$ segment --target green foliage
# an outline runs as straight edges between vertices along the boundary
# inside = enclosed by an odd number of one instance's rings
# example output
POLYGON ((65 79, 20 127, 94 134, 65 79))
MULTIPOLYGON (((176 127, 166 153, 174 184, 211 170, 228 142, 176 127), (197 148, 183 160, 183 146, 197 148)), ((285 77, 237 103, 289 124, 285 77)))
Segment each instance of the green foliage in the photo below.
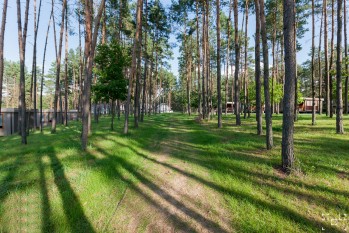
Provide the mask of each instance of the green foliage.
MULTIPOLYGON (((251 106, 256 106, 256 83, 254 82, 250 82, 249 85, 248 89, 249 95, 249 99, 251 106)), ((261 102, 263 106, 264 103, 264 88, 262 84, 261 86, 261 102)))
MULTIPOLYGON (((283 85, 279 83, 274 83, 273 93, 272 91, 271 96, 273 100, 273 102, 278 103, 282 100, 283 96, 283 85)), ((271 85, 271 80, 270 82, 270 87, 271 85)))
POLYGON ((109 43, 111 44, 104 44, 98 45, 97 49, 97 53, 95 59, 97 65, 95 69, 94 68, 95 73, 98 77, 97 82, 92 88, 94 100, 97 101, 103 100, 101 101, 118 100, 116 99, 123 100, 126 98, 127 88, 127 84, 126 80, 124 76, 124 70, 130 63, 130 58, 122 47, 118 44, 114 42, 109 43))
MULTIPOLYGON (((20 79, 20 66, 19 62, 4 60, 4 64, 3 85, 2 108, 8 107, 13 108, 17 108, 18 106, 19 85, 20 79)), ((28 70, 26 66, 25 68, 25 83, 26 101, 27 105, 29 103, 30 95, 31 74, 28 70)), ((41 72, 39 67, 37 67, 37 71, 39 75, 41 72)))
POLYGON ((181 112, 185 109, 187 102, 186 93, 185 89, 181 88, 183 87, 177 83, 173 92, 172 97, 171 106, 173 110, 174 111, 181 112))
POLYGON ((300 89, 301 84, 299 80, 298 82, 297 95, 297 103, 300 104, 304 101, 303 93, 301 91, 301 87, 300 89))

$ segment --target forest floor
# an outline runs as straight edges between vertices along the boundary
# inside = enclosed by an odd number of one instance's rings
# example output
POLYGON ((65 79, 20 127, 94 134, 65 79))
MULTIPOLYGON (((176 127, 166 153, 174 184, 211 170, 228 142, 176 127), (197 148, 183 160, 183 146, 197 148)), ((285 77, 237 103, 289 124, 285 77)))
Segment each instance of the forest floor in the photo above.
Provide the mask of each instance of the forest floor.
MULTIPOLYGON (((318 115, 317 126, 311 126, 311 115, 300 115, 295 130, 296 161, 297 169, 288 177, 280 171, 281 156, 281 130, 282 116, 273 115, 273 127, 275 148, 269 152, 265 148, 265 136, 257 136, 254 117, 244 120, 241 127, 235 126, 233 116, 224 116, 224 127, 218 130, 216 120, 198 123, 194 117, 174 113, 146 117, 139 129, 131 129, 129 136, 122 135, 123 121, 116 122, 116 131, 110 131, 110 117, 102 117, 99 123, 92 123, 93 132, 87 152, 80 152, 80 122, 70 122, 68 127, 59 126, 56 134, 50 134, 47 128, 44 133, 34 132, 28 138, 28 146, 21 146, 18 135, 0 138, 0 232, 187 232, 344 232, 349 229, 349 134, 339 135, 335 134, 335 120, 318 115)), ((349 128, 349 116, 344 118, 345 128, 349 128)))

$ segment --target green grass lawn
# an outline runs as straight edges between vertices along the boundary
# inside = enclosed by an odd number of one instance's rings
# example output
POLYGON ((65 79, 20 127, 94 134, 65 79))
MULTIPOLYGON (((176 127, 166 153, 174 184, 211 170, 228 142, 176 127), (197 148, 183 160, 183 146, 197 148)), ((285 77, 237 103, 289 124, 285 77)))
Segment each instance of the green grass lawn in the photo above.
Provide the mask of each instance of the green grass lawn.
MULTIPOLYGON (((335 119, 317 116, 317 126, 311 126, 311 115, 300 115, 295 130, 295 143, 298 172, 286 177, 279 169, 281 161, 281 132, 282 116, 273 116, 273 127, 275 148, 271 151, 265 151, 265 136, 257 136, 254 117, 242 121, 242 127, 236 127, 232 116, 224 116, 224 129, 217 129, 216 119, 209 122, 198 123, 191 117, 179 114, 165 114, 147 117, 138 130, 132 129, 127 136, 122 135, 123 121, 117 122, 116 131, 110 131, 110 117, 102 117, 100 123, 92 125, 93 133, 89 140, 90 145, 86 153, 80 151, 80 122, 73 122, 67 127, 59 126, 56 134, 50 134, 49 129, 45 129, 44 134, 37 132, 28 136, 28 145, 24 146, 20 145, 20 136, 0 137, 0 232, 118 232, 114 216, 127 188, 137 189, 138 185, 151 183, 155 166, 162 166, 181 174, 219 193, 225 201, 222 205, 230 214, 231 228, 236 232, 344 232, 346 226, 349 231, 349 134, 339 135, 335 134, 335 119), (152 158, 160 149, 166 142, 166 152, 171 156, 169 161, 159 161, 152 158), (184 160, 192 169, 184 171, 174 165, 184 160), (346 213, 348 220, 343 220, 346 213)), ((149 219, 139 219, 139 232, 146 231, 149 219)), ((349 132, 349 117, 344 118, 345 128, 349 132)), ((191 215, 195 222, 198 215, 191 215)), ((158 187, 152 186, 154 193, 158 187)), ((157 205, 149 200, 150 205, 157 205)))

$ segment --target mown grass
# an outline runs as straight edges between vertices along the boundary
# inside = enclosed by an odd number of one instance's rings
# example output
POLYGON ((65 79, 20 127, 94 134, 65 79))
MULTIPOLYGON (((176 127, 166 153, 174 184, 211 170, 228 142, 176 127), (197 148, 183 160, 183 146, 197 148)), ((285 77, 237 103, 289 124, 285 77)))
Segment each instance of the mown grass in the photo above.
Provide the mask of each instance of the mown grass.
MULTIPOLYGON (((296 124, 295 137, 297 164, 300 171, 289 176, 279 172, 281 144, 281 116, 273 116, 275 148, 271 151, 265 151, 265 136, 256 136, 254 118, 243 120, 243 126, 237 128, 231 115, 224 117, 224 129, 217 129, 215 120, 198 124, 193 117, 178 114, 150 116, 137 130, 132 129, 128 136, 122 135, 122 122, 117 122, 116 131, 109 131, 110 119, 103 116, 99 124, 94 124, 88 152, 84 153, 80 151, 80 123, 72 121, 67 129, 61 126, 55 135, 50 134, 47 128, 43 134, 37 132, 28 137, 28 146, 21 146, 19 136, 0 138, 0 232, 15 232, 19 231, 38 232, 117 232, 117 223, 112 222, 116 209, 127 187, 136 187, 139 182, 151 182, 151 176, 147 177, 143 174, 151 174, 153 165, 159 164, 182 174, 218 192, 225 197, 226 203, 221 207, 230 210, 232 228, 238 232, 329 232, 344 231, 345 227, 349 228, 349 220, 343 220, 344 214, 349 214, 349 135, 335 135, 335 119, 329 119, 324 116, 318 117, 316 126, 311 126, 311 116, 302 114, 296 124), (165 162, 155 161, 150 155, 156 153, 164 142, 172 160, 165 162), (181 170, 172 164, 184 161, 192 166, 191 172, 181 170), (336 221, 341 214, 342 221, 336 221)), ((148 219, 140 220, 139 232, 145 230, 148 219)), ((344 121, 347 128, 349 118, 345 117, 344 121)))

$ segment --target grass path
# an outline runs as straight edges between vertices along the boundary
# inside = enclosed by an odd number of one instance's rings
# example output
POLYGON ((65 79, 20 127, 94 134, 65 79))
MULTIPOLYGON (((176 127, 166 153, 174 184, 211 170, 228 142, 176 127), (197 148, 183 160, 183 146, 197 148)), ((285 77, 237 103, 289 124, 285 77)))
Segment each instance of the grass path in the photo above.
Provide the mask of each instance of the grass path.
MULTIPOLYGON (((217 129, 216 121, 197 123, 194 118, 178 114, 149 116, 138 130, 132 129, 129 135, 122 135, 122 122, 117 122, 116 131, 110 131, 110 118, 102 118, 99 124, 94 124, 88 152, 80 152, 80 123, 72 121, 67 129, 61 125, 55 135, 50 134, 47 128, 43 134, 37 132, 28 137, 28 146, 19 146, 20 136, 15 136, 0 138, 0 232, 186 232, 345 232, 345 228, 349 229, 349 221, 342 221, 346 213, 349 217, 349 134, 336 135, 334 129, 335 121, 324 116, 318 117, 316 126, 311 126, 311 115, 301 115, 295 129, 295 141, 298 172, 288 177, 279 172, 281 141, 281 116, 273 116, 273 125, 275 148, 271 151, 265 151, 264 136, 255 136, 255 123, 253 118, 243 120, 243 127, 234 127, 232 116, 224 117, 224 129, 217 129), (342 220, 332 223, 340 216, 342 220)), ((347 128, 349 119, 346 115, 344 122, 347 128)))
POLYGON ((184 126, 183 122, 175 118, 169 118, 163 122, 169 126, 163 128, 168 132, 158 143, 158 149, 148 155, 143 154, 132 148, 133 152, 145 160, 141 172, 137 171, 132 172, 141 182, 131 186, 118 208, 112 221, 114 229, 119 232, 135 232, 139 231, 154 232, 232 232, 231 228, 229 212, 225 210, 224 204, 224 200, 220 194, 214 190, 208 188, 200 182, 191 178, 189 174, 193 171, 197 174, 208 176, 208 171, 204 169, 200 169, 192 164, 171 156, 174 153, 173 148, 180 146, 179 142, 184 143, 187 139, 178 137, 178 130, 189 130, 190 127, 179 129, 184 126))

